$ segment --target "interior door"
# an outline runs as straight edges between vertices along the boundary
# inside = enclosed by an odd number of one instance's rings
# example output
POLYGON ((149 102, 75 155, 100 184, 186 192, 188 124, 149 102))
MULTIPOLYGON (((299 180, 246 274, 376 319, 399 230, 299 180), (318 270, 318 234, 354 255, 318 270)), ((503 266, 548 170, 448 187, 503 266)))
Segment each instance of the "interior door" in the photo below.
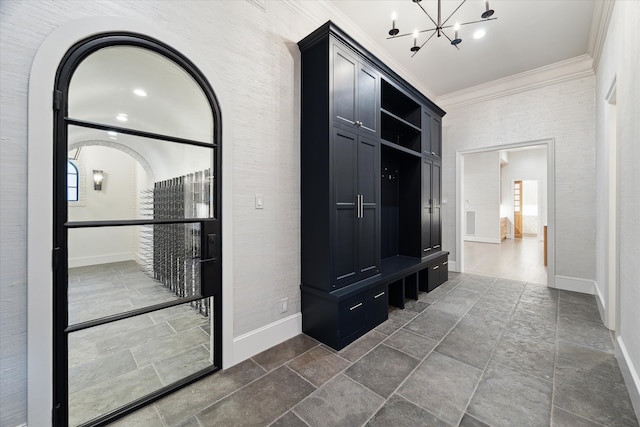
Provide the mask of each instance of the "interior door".
POLYGON ((358 184, 357 191, 360 197, 360 213, 358 221, 358 262, 359 280, 379 273, 380 247, 379 221, 380 209, 379 195, 380 145, 373 141, 359 136, 358 141, 358 164, 357 175, 358 184))
POLYGON ((432 160, 423 159, 423 163, 422 176, 423 180, 422 187, 422 200, 423 204, 422 217, 422 256, 427 256, 432 252, 431 241, 431 226, 432 204, 431 188, 432 166, 432 160))
POLYGON ((54 398, 54 426, 103 425, 221 367, 221 233, 220 138, 219 113, 213 92, 188 60, 161 44, 132 35, 99 35, 72 48, 61 63, 54 93, 55 138, 54 179, 54 398), (68 163, 73 162, 78 175, 71 190, 68 163))
POLYGON ((522 238, 522 180, 514 181, 514 192, 513 196, 514 204, 514 238, 522 238))

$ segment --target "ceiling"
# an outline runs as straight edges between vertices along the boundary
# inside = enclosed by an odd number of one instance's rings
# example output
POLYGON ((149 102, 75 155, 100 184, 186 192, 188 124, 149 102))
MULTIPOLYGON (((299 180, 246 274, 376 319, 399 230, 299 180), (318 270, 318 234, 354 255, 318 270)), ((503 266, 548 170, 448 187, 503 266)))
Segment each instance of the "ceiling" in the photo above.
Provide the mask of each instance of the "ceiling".
MULTIPOLYGON (((387 40, 393 11, 397 14, 396 27, 400 30, 400 34, 433 28, 433 24, 421 9, 411 0, 331 0, 331 3, 416 79, 436 98, 457 91, 590 53, 589 43, 596 2, 602 0, 490 0, 490 7, 495 10, 494 20, 461 27, 459 35, 463 40, 458 50, 444 37, 433 37, 412 59, 410 49, 413 44, 413 36, 387 40), (475 41, 472 35, 478 28, 486 29, 486 37, 475 41)), ((477 21, 484 10, 484 0, 467 0, 447 23, 477 21)), ((442 18, 443 22, 460 4, 462 0, 442 0, 442 18)), ((437 0, 422 0, 421 5, 433 19, 437 21, 437 0)), ((419 45, 426 40, 426 33, 422 33, 417 40, 419 45)), ((453 39, 453 32, 449 28, 447 35, 453 39)))

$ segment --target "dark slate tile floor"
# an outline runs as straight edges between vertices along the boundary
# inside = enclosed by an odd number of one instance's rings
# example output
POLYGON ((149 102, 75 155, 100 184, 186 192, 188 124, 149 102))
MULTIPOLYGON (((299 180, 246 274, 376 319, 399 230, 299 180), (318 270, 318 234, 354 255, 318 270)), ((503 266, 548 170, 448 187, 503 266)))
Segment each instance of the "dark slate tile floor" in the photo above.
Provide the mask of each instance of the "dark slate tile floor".
POLYGON ((593 296, 554 290, 540 285, 450 272, 450 281, 430 293, 421 293, 419 299, 404 310, 390 309, 389 320, 341 351, 335 351, 304 335, 297 336, 229 369, 210 376, 115 423, 120 426, 419 426, 551 426, 556 427, 639 426, 615 357, 611 334, 602 326, 593 296))

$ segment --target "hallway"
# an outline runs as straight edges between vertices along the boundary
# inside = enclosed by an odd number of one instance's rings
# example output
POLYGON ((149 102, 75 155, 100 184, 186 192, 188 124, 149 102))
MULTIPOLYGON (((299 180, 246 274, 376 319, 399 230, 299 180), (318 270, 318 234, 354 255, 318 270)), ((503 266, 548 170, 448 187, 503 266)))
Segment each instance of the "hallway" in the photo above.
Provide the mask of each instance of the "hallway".
POLYGON ((324 426, 414 426, 418 425, 447 426, 639 426, 614 355, 612 335, 601 323, 593 296, 551 289, 535 284, 467 274, 450 273, 450 281, 429 293, 421 293, 419 301, 410 301, 404 310, 392 309, 386 322, 337 353, 305 335, 295 337, 231 368, 203 379, 115 423, 119 426, 217 426, 221 425, 324 426))
POLYGON ((525 236, 521 239, 505 239, 499 244, 464 241, 464 269, 465 273, 484 275, 545 285, 547 281, 547 269, 544 265, 544 249, 543 242, 538 240, 537 236, 525 236))

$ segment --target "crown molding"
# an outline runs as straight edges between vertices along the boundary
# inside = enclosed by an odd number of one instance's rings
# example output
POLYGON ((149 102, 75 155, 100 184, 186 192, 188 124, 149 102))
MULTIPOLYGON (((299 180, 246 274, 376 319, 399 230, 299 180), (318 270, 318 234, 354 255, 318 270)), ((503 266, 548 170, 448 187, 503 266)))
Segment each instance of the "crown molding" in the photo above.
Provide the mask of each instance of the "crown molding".
POLYGON ((604 0, 600 1, 595 1, 594 11, 589 39, 587 52, 593 59, 593 67, 594 71, 597 70, 608 29, 615 4, 615 0, 604 0))
POLYGON ((594 75, 592 64, 592 59, 589 55, 585 54, 580 56, 520 73, 490 82, 440 96, 435 100, 443 109, 462 106, 498 98, 582 78, 594 75))

